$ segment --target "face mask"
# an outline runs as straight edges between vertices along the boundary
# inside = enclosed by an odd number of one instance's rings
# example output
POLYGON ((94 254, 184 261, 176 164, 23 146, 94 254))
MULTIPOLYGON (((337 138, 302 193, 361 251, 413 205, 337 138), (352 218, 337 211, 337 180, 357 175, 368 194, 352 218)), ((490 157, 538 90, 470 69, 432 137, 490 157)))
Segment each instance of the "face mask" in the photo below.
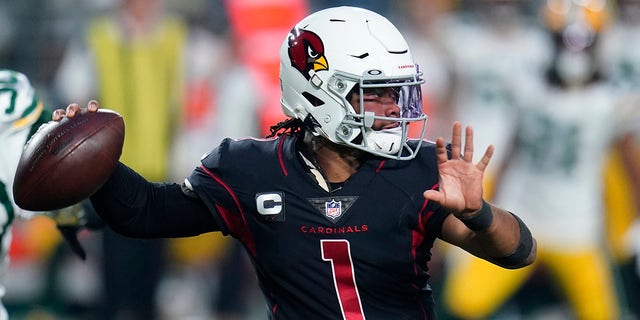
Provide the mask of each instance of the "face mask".
POLYGON ((583 84, 590 80, 593 75, 593 69, 592 60, 588 53, 584 52, 572 52, 568 50, 564 50, 557 58, 556 65, 556 71, 562 83, 570 86, 583 84))

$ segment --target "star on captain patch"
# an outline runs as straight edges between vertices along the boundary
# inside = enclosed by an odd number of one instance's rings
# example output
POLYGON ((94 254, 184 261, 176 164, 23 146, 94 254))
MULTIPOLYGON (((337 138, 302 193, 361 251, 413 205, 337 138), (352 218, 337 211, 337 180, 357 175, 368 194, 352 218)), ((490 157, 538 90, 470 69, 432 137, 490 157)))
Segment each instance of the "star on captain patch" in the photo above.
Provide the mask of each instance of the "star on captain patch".
POLYGON ((332 222, 335 223, 343 217, 350 207, 354 204, 358 197, 354 196, 339 196, 337 197, 315 198, 307 199, 318 212, 332 222))

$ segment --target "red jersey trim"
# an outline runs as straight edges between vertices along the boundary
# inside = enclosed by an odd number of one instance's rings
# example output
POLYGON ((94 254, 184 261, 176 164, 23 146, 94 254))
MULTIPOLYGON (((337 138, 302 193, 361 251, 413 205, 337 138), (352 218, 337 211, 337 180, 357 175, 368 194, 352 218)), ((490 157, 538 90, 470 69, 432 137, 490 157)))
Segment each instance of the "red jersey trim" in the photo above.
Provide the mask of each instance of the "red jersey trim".
MULTIPOLYGON (((433 211, 429 211, 425 213, 424 212, 429 201, 430 200, 425 199, 425 200, 422 207, 420 212, 421 216, 424 215, 424 219, 423 223, 426 224, 429 219, 430 219, 434 212, 433 211)), ((434 190, 438 188, 439 185, 436 182, 436 184, 432 186, 430 190, 434 190)))
MULTIPOLYGON (((425 235, 426 224, 429 219, 433 214, 433 211, 424 212, 428 204, 429 200, 425 199, 421 208, 418 214, 418 224, 417 229, 413 231, 412 238, 412 246, 411 250, 414 261, 416 261, 417 249, 422 243, 424 241, 425 235)), ((423 319, 427 320, 428 318, 427 312, 424 307, 420 304, 423 314, 423 319)), ((414 262, 414 273, 418 276, 418 267, 414 262)), ((431 191, 437 188, 438 184, 431 187, 431 191)))
POLYGON ((227 225, 229 231, 241 240, 248 249, 251 255, 254 257, 256 256, 256 247, 252 235, 249 230, 244 211, 237 197, 230 187, 218 177, 201 164, 200 168, 205 171, 208 175, 221 185, 229 194, 232 198, 240 215, 235 214, 226 208, 218 205, 215 206, 220 215, 227 225))
MULTIPOLYGON (((425 212, 425 210, 429 201, 428 199, 425 199, 421 208, 418 214, 418 225, 417 229, 413 231, 412 238, 412 245, 411 252, 415 262, 417 255, 417 248, 421 245, 424 240, 425 236, 426 223, 433 214, 433 211, 429 211, 425 212)), ((417 276, 418 270, 417 265, 414 264, 414 271, 417 276)), ((430 189, 433 190, 439 186, 436 184, 430 189)))
POLYGON ((288 172, 286 169, 283 158, 283 149, 284 141, 286 138, 286 136, 282 136, 282 137, 279 142, 277 151, 278 153, 278 157, 279 161, 282 171, 285 176, 288 176, 288 172))

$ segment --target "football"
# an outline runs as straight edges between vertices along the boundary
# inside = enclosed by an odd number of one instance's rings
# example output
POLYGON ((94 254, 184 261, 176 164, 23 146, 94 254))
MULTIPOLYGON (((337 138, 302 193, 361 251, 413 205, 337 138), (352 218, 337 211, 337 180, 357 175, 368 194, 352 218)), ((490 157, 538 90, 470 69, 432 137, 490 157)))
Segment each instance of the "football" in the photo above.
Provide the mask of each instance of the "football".
POLYGON ((96 112, 90 112, 84 109, 71 118, 64 117, 59 121, 51 121, 41 126, 24 147, 15 175, 13 190, 15 203, 23 209, 33 211, 47 211, 60 209, 77 203, 93 194, 106 182, 118 163, 124 142, 125 126, 123 118, 116 112, 106 109, 100 109, 96 112))

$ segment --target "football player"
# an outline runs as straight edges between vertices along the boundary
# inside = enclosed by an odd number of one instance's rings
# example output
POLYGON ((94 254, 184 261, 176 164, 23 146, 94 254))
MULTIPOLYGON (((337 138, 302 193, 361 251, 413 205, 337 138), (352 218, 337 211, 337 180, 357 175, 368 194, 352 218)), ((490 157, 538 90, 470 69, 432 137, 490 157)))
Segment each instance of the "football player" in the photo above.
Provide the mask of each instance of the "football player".
POLYGON ((501 163, 505 157, 510 138, 516 128, 512 120, 516 112, 513 99, 514 91, 519 90, 519 86, 528 86, 530 81, 537 81, 549 59, 549 41, 544 31, 528 13, 530 1, 509 1, 484 0, 480 1, 466 1, 465 9, 448 16, 440 25, 444 46, 449 54, 454 73, 452 87, 451 109, 452 117, 470 125, 477 129, 474 142, 478 148, 485 148, 492 143, 496 149, 492 163, 485 172, 485 196, 491 200, 497 169, 496 164, 501 163))
MULTIPOLYGON (((636 303, 640 298, 640 214, 640 195, 631 191, 640 189, 640 168, 634 168, 625 163, 637 161, 640 157, 638 139, 623 141, 624 149, 637 151, 624 153, 614 149, 609 158, 605 179, 605 198, 607 213, 607 234, 613 257, 618 267, 618 273, 627 301, 627 307, 636 317, 640 317, 640 304, 636 303)), ((612 25, 603 34, 600 56, 605 78, 622 94, 640 94, 640 25, 640 0, 620 0, 615 2, 618 6, 618 14, 612 25)))
MULTIPOLYGON (((124 164, 119 164, 109 180, 91 199, 98 212, 113 229, 127 236, 145 238, 191 236, 206 232, 219 231, 232 236, 242 243, 252 260, 265 298, 270 319, 433 319, 435 315, 433 295, 429 283, 430 249, 438 238, 505 268, 520 268, 534 262, 537 244, 526 226, 516 215, 482 200, 482 175, 493 153, 493 147, 488 147, 478 163, 473 162, 473 129, 455 122, 450 146, 441 137, 434 142, 407 139, 408 126, 419 126, 424 135, 427 117, 421 110, 422 72, 412 58, 409 46, 394 25, 377 13, 354 7, 337 7, 319 11, 301 20, 285 38, 280 50, 283 111, 289 118, 274 126, 268 139, 226 139, 204 157, 182 184, 149 182, 124 164)), ((54 111, 53 120, 74 116, 81 108, 76 104, 54 111)), ((99 108, 96 100, 86 106, 92 112, 99 108)))
MULTIPOLYGON (((8 267, 9 259, 8 253, 11 240, 12 223, 16 217, 30 218, 33 214, 25 211, 18 207, 13 200, 13 180, 23 147, 30 136, 43 123, 49 120, 50 115, 43 112, 43 105, 37 98, 34 91, 27 77, 20 73, 8 70, 0 70, 0 148, 4 151, 0 153, 0 291, 0 298, 5 295, 4 280, 4 275, 8 267)), ((0 302, 0 319, 7 319, 8 315, 3 305, 0 302)))

